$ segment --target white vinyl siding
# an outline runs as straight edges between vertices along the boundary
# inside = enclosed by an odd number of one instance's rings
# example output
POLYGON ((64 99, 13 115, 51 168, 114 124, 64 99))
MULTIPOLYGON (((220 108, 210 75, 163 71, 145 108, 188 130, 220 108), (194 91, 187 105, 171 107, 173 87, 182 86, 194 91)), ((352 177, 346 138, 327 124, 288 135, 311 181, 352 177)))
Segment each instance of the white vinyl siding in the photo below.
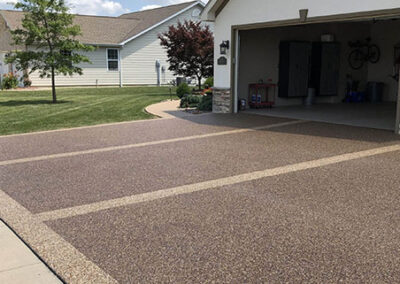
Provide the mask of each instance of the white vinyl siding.
POLYGON ((202 9, 202 7, 198 5, 154 29, 126 44, 121 51, 121 55, 123 70, 123 84, 128 85, 153 85, 157 84, 157 77, 156 60, 160 60, 161 66, 166 71, 161 73, 161 84, 166 85, 172 80, 176 78, 171 71, 168 70, 169 65, 167 62, 168 57, 165 49, 163 49, 158 38, 158 35, 163 32, 168 30, 169 26, 177 24, 179 19, 182 23, 186 20, 200 20, 192 17, 193 10, 198 9, 202 9))
MULTIPOLYGON (((79 65, 83 70, 83 76, 76 74, 72 76, 68 76, 58 75, 56 78, 56 85, 61 86, 95 86, 96 84, 101 85, 119 85, 119 72, 109 72, 107 66, 107 48, 99 48, 94 51, 85 53, 83 54, 89 57, 90 63, 82 63, 79 65)), ((35 72, 29 75, 33 86, 51 86, 51 78, 40 78, 38 72, 35 72)))
POLYGON ((3 79, 3 75, 7 73, 8 71, 8 67, 6 63, 4 62, 5 60, 5 54, 4 52, 0 52, 0 85, 3 79))

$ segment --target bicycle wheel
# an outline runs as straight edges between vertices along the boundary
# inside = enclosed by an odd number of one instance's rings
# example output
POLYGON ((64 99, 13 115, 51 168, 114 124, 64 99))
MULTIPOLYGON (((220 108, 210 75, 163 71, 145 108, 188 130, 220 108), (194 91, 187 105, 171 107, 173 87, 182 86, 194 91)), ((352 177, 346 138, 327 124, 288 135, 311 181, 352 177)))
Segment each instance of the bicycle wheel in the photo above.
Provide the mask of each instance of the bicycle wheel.
POLYGON ((348 60, 350 67, 355 70, 358 70, 362 68, 364 64, 364 54, 358 48, 350 53, 348 60))
POLYGON ((376 45, 370 45, 368 49, 368 54, 369 62, 374 64, 378 62, 379 62, 381 54, 380 52, 380 48, 376 45))

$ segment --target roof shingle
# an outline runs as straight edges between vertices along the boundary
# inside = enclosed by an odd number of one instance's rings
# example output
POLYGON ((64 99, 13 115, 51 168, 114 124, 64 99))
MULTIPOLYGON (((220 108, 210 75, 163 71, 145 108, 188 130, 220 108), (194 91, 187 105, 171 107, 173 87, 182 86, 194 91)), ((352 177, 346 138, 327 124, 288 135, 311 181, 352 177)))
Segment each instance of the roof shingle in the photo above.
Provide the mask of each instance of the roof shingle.
POLYGON ((190 1, 192 2, 187 2, 179 4, 141 11, 125 14, 122 15, 118 18, 125 19, 132 19, 140 21, 132 30, 130 33, 124 40, 131 38, 155 25, 185 9, 198 2, 199 1, 190 1))
MULTIPOLYGON (((85 44, 102 45, 118 45, 148 29, 160 22, 176 14, 180 11, 196 3, 197 1, 190 2, 137 12, 126 14, 119 17, 90 16, 84 15, 75 15, 74 24, 81 26, 82 35, 77 38, 85 44)), ((20 11, 6 10, 0 10, 0 14, 5 20, 9 28, 13 30, 21 28, 22 20, 24 16, 24 13, 20 11)))

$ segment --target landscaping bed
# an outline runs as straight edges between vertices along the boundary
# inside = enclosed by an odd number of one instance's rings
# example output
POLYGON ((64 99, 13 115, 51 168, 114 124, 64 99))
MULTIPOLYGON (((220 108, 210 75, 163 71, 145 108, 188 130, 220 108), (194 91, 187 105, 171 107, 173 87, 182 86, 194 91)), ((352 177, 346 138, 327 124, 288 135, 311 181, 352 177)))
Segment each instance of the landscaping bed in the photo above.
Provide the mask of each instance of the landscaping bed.
POLYGON ((177 96, 181 99, 180 104, 180 108, 193 108, 199 111, 212 111, 212 91, 211 86, 206 83, 208 82, 212 83, 212 78, 209 78, 205 84, 205 89, 199 90, 191 89, 188 85, 184 83, 177 87, 177 96))

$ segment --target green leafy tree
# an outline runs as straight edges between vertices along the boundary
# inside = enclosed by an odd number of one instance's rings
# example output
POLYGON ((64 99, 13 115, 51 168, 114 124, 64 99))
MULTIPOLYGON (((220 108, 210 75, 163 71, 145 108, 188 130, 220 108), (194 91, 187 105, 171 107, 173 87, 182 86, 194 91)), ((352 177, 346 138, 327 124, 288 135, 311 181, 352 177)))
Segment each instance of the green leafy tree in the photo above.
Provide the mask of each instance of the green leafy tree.
POLYGON ((16 46, 25 46, 25 50, 18 50, 12 53, 8 58, 8 63, 15 63, 18 70, 33 72, 38 71, 41 78, 51 78, 53 103, 57 102, 55 83, 55 77, 57 74, 70 75, 76 74, 83 75, 83 70, 75 64, 83 62, 90 63, 89 59, 85 56, 79 53, 79 51, 90 51, 95 48, 81 43, 75 38, 81 34, 80 26, 73 24, 74 15, 70 14, 64 0, 22 0, 15 4, 15 8, 23 11, 25 15, 22 21, 22 27, 11 32, 16 46))

